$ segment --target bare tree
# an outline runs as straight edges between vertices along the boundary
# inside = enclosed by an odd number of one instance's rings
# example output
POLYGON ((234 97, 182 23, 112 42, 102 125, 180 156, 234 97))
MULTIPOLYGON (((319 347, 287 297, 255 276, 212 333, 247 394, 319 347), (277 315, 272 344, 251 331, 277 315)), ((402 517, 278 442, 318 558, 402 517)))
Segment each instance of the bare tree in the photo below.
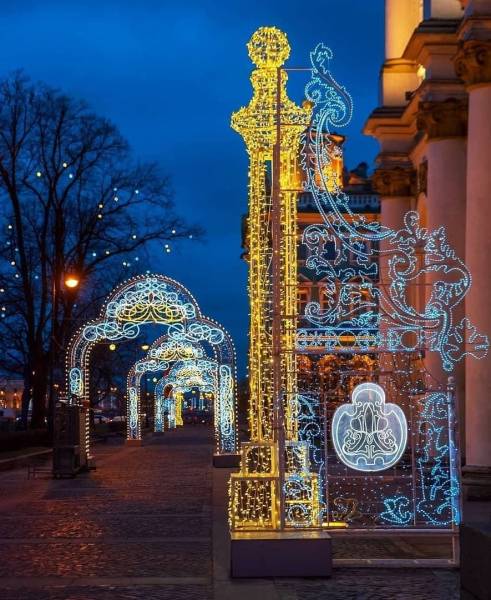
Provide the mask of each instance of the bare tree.
POLYGON ((0 179, 1 211, 4 222, 5 241, 0 249, 0 342, 4 350, 0 358, 0 369, 23 375, 25 386, 23 414, 26 420, 28 401, 32 399, 31 427, 43 426, 46 418, 47 377, 53 356, 58 367, 62 364, 62 351, 73 328, 74 319, 89 315, 94 300, 115 284, 122 265, 138 267, 136 252, 142 252, 152 244, 199 236, 200 230, 187 225, 174 211, 169 179, 156 164, 139 164, 134 162, 128 145, 116 127, 107 120, 92 113, 86 105, 42 84, 34 84, 20 72, 0 81, 0 179), (69 290, 63 286, 63 275, 74 270, 84 284, 80 288, 69 290))

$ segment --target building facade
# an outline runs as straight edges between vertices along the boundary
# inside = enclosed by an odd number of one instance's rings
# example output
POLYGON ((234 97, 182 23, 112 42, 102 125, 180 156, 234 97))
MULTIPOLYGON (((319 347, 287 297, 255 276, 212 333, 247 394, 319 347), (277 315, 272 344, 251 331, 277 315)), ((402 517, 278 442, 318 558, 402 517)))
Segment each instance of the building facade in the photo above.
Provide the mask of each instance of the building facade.
POLYGON ((11 409, 20 413, 24 384, 22 379, 0 379, 0 409, 11 409))
MULTIPOLYGON (((385 60, 380 72, 380 101, 366 121, 364 133, 376 138, 380 145, 372 186, 381 198, 381 223, 395 229, 402 227, 404 214, 409 210, 417 210, 424 228, 436 229, 442 225, 446 227, 449 244, 468 267, 473 277, 473 282, 457 317, 457 321, 469 314, 478 331, 491 334, 491 238, 489 231, 491 176, 491 0, 385 0, 385 60)), ((454 371, 457 389, 464 460, 464 481, 469 497, 489 495, 491 490, 491 364, 489 356, 477 362, 470 354, 454 371)), ((435 380, 444 384, 448 376, 441 368, 438 357, 430 354, 426 360, 426 368, 435 380)), ((423 304, 433 281, 430 276, 415 292, 423 304)), ((468 333, 466 350, 472 354, 472 332, 468 333)))

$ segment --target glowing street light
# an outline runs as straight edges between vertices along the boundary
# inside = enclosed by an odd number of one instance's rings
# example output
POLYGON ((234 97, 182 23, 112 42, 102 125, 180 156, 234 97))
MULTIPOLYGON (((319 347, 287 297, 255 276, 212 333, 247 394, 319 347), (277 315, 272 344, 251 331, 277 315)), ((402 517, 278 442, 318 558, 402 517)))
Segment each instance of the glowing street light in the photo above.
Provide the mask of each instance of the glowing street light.
POLYGON ((72 274, 68 274, 65 278, 64 282, 66 287, 71 288, 69 289, 74 289, 79 286, 80 280, 77 275, 72 274))

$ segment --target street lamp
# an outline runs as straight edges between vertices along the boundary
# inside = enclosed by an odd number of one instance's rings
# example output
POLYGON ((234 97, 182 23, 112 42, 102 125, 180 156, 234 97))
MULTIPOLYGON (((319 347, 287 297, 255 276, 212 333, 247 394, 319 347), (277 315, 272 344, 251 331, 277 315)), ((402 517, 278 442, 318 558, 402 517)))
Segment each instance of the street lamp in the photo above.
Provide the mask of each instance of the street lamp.
POLYGON ((58 275, 56 269, 53 271, 52 296, 52 320, 49 364, 49 378, 48 409, 50 420, 48 425, 51 429, 51 434, 53 433, 55 412, 54 389, 54 367, 56 346, 60 347, 57 340, 57 330, 58 300, 57 289, 62 279, 66 288, 73 290, 79 286, 80 278, 76 273, 72 272, 58 275))
POLYGON ((68 274, 65 278, 64 280, 65 286, 71 289, 77 288, 80 282, 80 281, 79 277, 73 274, 68 274))

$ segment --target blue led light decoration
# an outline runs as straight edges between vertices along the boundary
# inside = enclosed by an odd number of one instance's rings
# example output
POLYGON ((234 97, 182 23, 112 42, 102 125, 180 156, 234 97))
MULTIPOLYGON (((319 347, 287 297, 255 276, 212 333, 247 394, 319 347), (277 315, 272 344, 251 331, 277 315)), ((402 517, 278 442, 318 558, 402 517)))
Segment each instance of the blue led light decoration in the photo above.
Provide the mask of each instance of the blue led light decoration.
MULTIPOLYGON (((230 336, 221 325, 212 319, 202 315, 198 303, 189 291, 176 281, 159 273, 134 277, 121 284, 108 296, 98 319, 87 323, 77 331, 70 341, 66 358, 67 398, 69 403, 89 406, 89 367, 91 351, 96 343, 137 338, 143 325, 156 323, 164 328, 167 346, 160 349, 161 355, 147 356, 146 361, 156 361, 139 365, 137 375, 144 372, 153 365, 158 372, 178 359, 210 357, 225 368, 218 371, 218 415, 224 415, 224 424, 215 421, 217 454, 235 452, 237 444, 236 425, 236 361, 234 345, 230 336)), ((133 426, 129 428, 130 439, 139 439, 141 435, 139 420, 139 388, 133 382, 127 387, 135 389, 128 393, 128 413, 133 426)), ((80 442, 82 455, 89 456, 89 422, 87 416, 85 437, 80 442)))
MULTIPOLYGON (((478 332, 469 317, 456 319, 456 308, 461 305, 473 281, 467 267, 450 246, 444 226, 432 230, 422 227, 418 212, 408 211, 399 230, 352 210, 348 193, 344 192, 335 166, 341 162, 342 151, 330 131, 349 124, 352 114, 352 100, 346 89, 335 81, 330 70, 332 51, 321 43, 311 53, 312 76, 305 88, 305 96, 312 106, 312 119, 302 138, 303 191, 310 195, 320 220, 303 228, 301 243, 305 246, 305 268, 311 271, 319 288, 319 301, 307 302, 301 318, 308 324, 297 329, 296 348, 304 357, 314 356, 328 382, 325 416, 318 419, 326 429, 308 444, 311 463, 319 479, 321 520, 339 520, 361 527, 449 527, 459 522, 458 450, 455 442, 454 391, 435 391, 424 368, 423 356, 430 352, 437 353, 447 374, 465 357, 481 359, 488 353, 489 343, 486 333, 478 332), (329 460, 320 459, 317 469, 311 455, 330 441, 335 452, 329 460), (413 287, 425 283, 426 295, 412 293, 413 287)), ((300 399, 318 391, 310 384, 299 384, 300 399)))
POLYGON ((431 231, 421 227, 418 212, 407 212, 402 229, 396 230, 352 212, 348 196, 332 176, 332 160, 340 151, 329 136, 331 127, 339 128, 348 124, 352 114, 352 100, 347 90, 336 82, 330 71, 329 63, 333 56, 331 49, 321 43, 311 53, 312 77, 305 89, 306 98, 313 104, 312 121, 304 136, 302 154, 306 180, 305 189, 311 194, 324 223, 305 228, 302 241, 308 248, 307 266, 325 280, 325 307, 318 302, 307 303, 304 317, 315 327, 299 329, 296 344, 300 348, 322 345, 331 350, 341 346, 341 336, 352 335, 352 349, 390 351, 411 351, 417 348, 440 353, 443 368, 448 372, 467 355, 480 359, 486 355, 489 347, 488 337, 478 332, 468 317, 454 322, 455 307, 462 302, 471 285, 471 276, 466 266, 455 254, 448 241, 444 226, 431 231), (432 284, 423 307, 419 307, 409 292, 410 287, 426 278, 432 284), (388 263, 388 285, 382 286, 377 283, 380 257, 388 263), (334 246, 334 261, 326 259, 328 245, 334 246), (423 250, 423 261, 417 259, 423 250))
POLYGON ((344 404, 336 409, 332 423, 332 438, 335 450, 341 461, 349 467, 359 471, 374 472, 387 469, 396 464, 405 450, 407 442, 407 422, 403 411, 399 406, 385 402, 385 393, 380 385, 373 383, 362 383, 353 390, 352 397, 352 405, 344 404))

